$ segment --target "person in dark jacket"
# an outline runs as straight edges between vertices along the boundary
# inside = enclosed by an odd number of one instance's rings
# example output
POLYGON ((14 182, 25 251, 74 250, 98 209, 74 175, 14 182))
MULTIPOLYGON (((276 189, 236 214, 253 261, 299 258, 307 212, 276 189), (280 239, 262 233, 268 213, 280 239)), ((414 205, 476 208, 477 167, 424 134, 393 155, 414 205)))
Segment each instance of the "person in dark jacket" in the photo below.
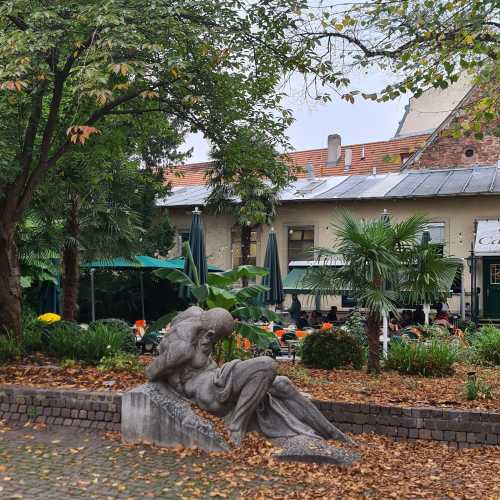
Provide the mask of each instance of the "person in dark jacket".
POLYGON ((290 313, 290 317, 296 322, 300 320, 302 310, 301 309, 301 304, 298 298, 297 294, 293 294, 292 297, 292 301, 291 306, 288 311, 290 313))

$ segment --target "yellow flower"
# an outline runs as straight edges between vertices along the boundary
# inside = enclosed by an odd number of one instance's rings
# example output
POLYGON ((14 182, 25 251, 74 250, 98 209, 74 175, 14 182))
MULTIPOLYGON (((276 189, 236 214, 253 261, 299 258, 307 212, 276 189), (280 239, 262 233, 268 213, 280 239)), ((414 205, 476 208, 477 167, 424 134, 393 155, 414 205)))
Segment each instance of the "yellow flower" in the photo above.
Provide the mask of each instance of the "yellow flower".
POLYGON ((53 313, 46 313, 40 316, 39 315, 38 320, 43 322, 47 324, 51 324, 57 322, 61 320, 61 316, 57 314, 53 313))

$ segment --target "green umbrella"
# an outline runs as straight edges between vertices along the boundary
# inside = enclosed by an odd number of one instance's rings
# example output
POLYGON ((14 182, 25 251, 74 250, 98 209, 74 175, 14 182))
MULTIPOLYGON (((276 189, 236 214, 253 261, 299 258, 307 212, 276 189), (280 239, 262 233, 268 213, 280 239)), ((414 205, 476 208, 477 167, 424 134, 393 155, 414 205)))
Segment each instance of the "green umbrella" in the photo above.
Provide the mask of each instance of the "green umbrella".
POLYGON ((264 266, 268 270, 268 274, 263 278, 262 283, 263 285, 268 287, 270 289, 264 293, 264 300, 266 304, 271 304, 275 305, 283 303, 284 295, 279 260, 276 235, 273 228, 271 230, 267 243, 264 266))
MULTIPOLYGON (((184 273, 190 277, 195 282, 197 282, 201 285, 207 283, 207 264, 205 248, 205 243, 203 227, 201 217, 201 213, 197 206, 193 212, 189 238, 189 245, 193 259, 193 261, 185 257, 184 266, 184 273)), ((181 286, 179 292, 180 296, 189 300, 191 298, 190 293, 187 287, 181 286)))

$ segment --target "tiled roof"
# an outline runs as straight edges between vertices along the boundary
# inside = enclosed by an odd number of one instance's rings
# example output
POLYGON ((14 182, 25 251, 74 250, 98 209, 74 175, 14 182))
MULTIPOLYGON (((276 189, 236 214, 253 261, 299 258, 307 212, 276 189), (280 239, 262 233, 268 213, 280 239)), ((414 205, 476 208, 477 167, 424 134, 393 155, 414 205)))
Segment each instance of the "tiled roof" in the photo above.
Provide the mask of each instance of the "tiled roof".
MULTIPOLYGON (((316 177, 325 177, 341 175, 366 175, 373 174, 375 169, 377 174, 393 172, 399 172, 402 161, 423 145, 429 136, 427 134, 361 144, 341 146, 341 156, 336 166, 332 167, 326 166, 327 158, 327 148, 301 151, 289 153, 288 158, 292 165, 300 167, 305 170, 297 174, 298 178, 307 176, 306 167, 311 162, 316 177), (345 149, 352 149, 352 164, 349 170, 344 168, 345 149)), ((179 165, 175 170, 181 177, 170 172, 167 176, 167 180, 174 186, 192 186, 205 184, 204 173, 210 162, 179 165)))
MULTIPOLYGON (((280 198, 282 202, 322 201, 339 199, 347 200, 443 197, 451 196, 500 195, 500 168, 495 165, 480 165, 470 168, 462 168, 438 170, 406 170, 401 172, 372 175, 342 175, 317 178, 313 180, 305 179, 299 179, 281 193, 280 198)), ((158 206, 173 207, 204 205, 206 199, 210 193, 210 189, 202 185, 192 185, 190 186, 175 186, 171 195, 157 202, 158 206)))

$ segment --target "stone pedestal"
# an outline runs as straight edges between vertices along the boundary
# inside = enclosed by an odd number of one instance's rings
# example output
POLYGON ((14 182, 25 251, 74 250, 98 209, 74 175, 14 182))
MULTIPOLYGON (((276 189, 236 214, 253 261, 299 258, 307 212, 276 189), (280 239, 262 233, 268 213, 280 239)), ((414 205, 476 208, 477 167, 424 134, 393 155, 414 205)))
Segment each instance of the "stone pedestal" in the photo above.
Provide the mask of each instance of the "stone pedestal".
POLYGON ((173 447, 180 445, 189 448, 196 447, 208 452, 227 451, 229 446, 222 436, 216 432, 212 424, 195 413, 188 402, 182 398, 166 384, 158 383, 147 383, 125 393, 122 398, 122 419, 121 428, 123 441, 130 444, 137 443, 154 444, 161 447, 173 447))

